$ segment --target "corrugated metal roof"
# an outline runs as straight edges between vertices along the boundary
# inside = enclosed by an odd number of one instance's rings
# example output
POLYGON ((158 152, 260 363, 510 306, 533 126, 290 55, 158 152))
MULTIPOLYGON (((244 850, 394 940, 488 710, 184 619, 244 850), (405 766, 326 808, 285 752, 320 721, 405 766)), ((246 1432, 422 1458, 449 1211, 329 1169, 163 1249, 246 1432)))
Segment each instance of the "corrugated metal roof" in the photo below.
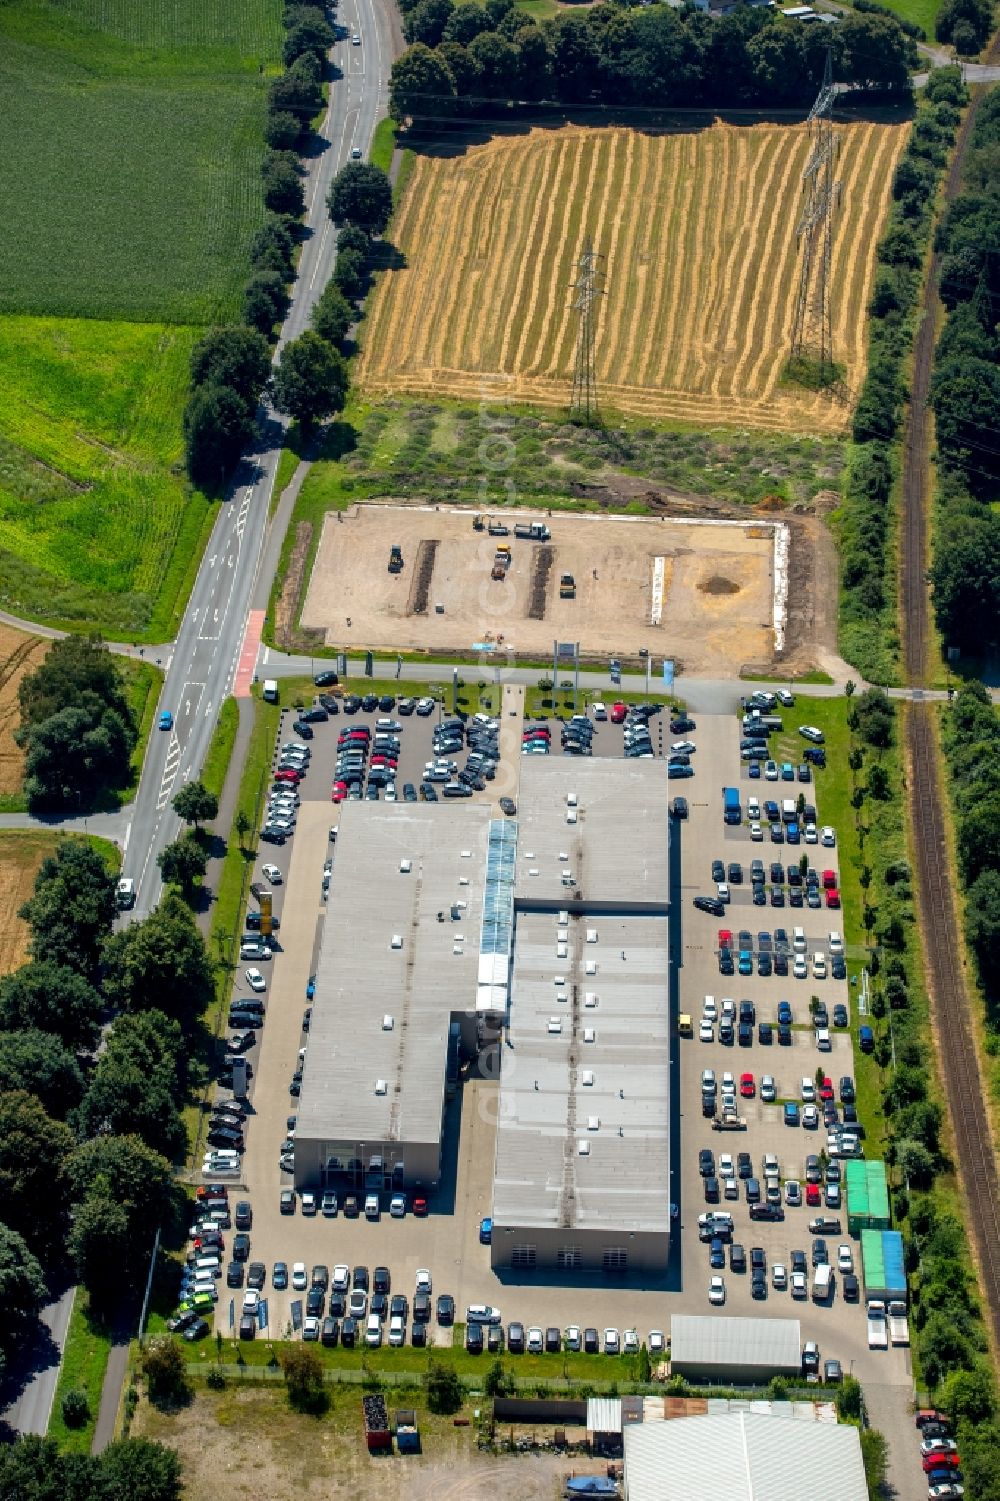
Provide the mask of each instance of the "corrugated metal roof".
POLYGON ((776 1412, 772 1414, 740 1413, 701 1416, 654 1424, 629 1426, 624 1429, 625 1501, 754 1501, 801 1501, 806 1494, 810 1501, 868 1501, 858 1430, 847 1425, 799 1423, 776 1412))
POLYGON ((472 804, 443 809, 430 805, 343 803, 322 939, 296 1132, 300 1140, 433 1143, 440 1139, 450 1013, 473 1010, 476 1004, 483 891, 490 807, 472 804), (453 905, 465 902, 459 921, 452 918, 453 905), (376 1094, 376 1080, 385 1080, 386 1093, 376 1094), (382 1027, 385 1016, 394 1018, 391 1031, 382 1027))
POLYGON ((516 914, 509 1035, 512 1048, 503 1052, 495 1166, 493 1215, 495 1226, 610 1229, 669 1232, 669 1089, 668 920, 660 916, 571 915, 563 926, 556 911, 516 914), (565 933, 566 957, 557 957, 558 932, 565 933))
POLYGON ((717 1366, 736 1372, 741 1365, 799 1370, 801 1358, 800 1321, 795 1319, 701 1315, 695 1316, 674 1315, 671 1320, 671 1365, 678 1369, 685 1363, 717 1366))
POLYGON ((527 756, 522 760, 518 802, 518 846, 514 902, 558 901, 562 897, 602 904, 648 904, 661 913, 667 911, 669 834, 668 802, 669 786, 663 760, 650 761, 527 756), (574 886, 563 887, 562 871, 570 871, 574 886), (569 811, 576 811, 576 821, 567 823, 569 811), (567 803, 568 795, 577 799, 572 810, 567 803))
POLYGON ((621 1398, 588 1398, 586 1425, 589 1433, 621 1433, 623 1424, 621 1398))

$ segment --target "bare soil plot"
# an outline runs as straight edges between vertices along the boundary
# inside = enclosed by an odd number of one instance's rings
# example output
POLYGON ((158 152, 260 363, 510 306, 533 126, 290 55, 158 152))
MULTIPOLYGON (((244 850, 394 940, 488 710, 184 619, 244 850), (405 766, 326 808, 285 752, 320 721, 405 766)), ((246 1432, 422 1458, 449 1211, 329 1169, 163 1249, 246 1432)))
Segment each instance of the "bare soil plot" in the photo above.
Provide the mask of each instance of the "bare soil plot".
MULTIPOLYGON (((370 1456, 366 1450, 361 1423, 361 1388, 332 1388, 330 1412, 318 1419, 291 1412, 280 1381, 274 1389, 236 1388, 217 1394, 199 1390, 190 1404, 173 1413, 161 1413, 142 1400, 131 1429, 133 1435, 159 1439, 175 1448, 183 1459, 185 1501, 218 1501, 221 1476, 228 1501, 338 1501, 395 1501, 403 1495, 410 1501, 480 1501, 491 1495, 516 1495, 519 1501, 555 1501, 562 1493, 561 1479, 572 1471, 602 1473, 601 1464, 554 1454, 499 1456, 477 1451, 474 1425, 456 1427, 449 1418, 430 1418, 425 1409, 419 1415, 423 1452, 418 1455, 370 1456)), ((391 1387, 385 1394, 391 1417, 396 1407, 413 1406, 411 1392, 394 1399, 391 1387)))
MULTIPOLYGON (((473 512, 388 504, 359 506, 327 515, 302 613, 302 626, 323 631, 328 644, 447 653, 490 641, 506 651, 546 657, 555 639, 580 642, 582 654, 634 656, 644 647, 655 657, 670 656, 689 673, 728 673, 743 662, 769 662, 773 655, 772 600, 773 528, 753 522, 711 523, 658 518, 618 518, 559 513, 547 518, 553 535, 548 545, 473 530, 473 512), (512 565, 502 581, 491 577, 497 545, 511 547, 512 565), (405 564, 398 575, 387 572, 392 545, 400 546, 405 564), (575 599, 560 598, 560 578, 568 573, 575 579, 575 599)), ((516 521, 539 518, 539 513, 504 510, 500 519, 512 530, 516 521)))
POLYGON ((37 669, 47 652, 51 643, 46 639, 23 633, 0 622, 0 793, 15 793, 21 789, 25 756, 12 737, 20 722, 18 699, 18 688, 23 677, 37 669))
POLYGON ((35 877, 43 859, 53 852, 59 840, 58 834, 31 830, 0 830, 0 976, 10 973, 25 961, 30 934, 28 927, 17 915, 20 908, 32 895, 35 877))
MULTIPOLYGON (((595 344, 600 398, 607 408, 642 417, 814 432, 841 431, 849 415, 848 401, 780 383, 789 353, 799 268, 796 233, 810 139, 805 125, 762 124, 738 126, 717 121, 705 129, 661 134, 570 126, 493 140, 448 157, 419 156, 392 232, 406 264, 381 275, 364 329, 357 383, 369 394, 395 391, 496 400, 499 376, 507 399, 551 407, 569 403, 577 322, 571 308, 574 264, 589 236, 603 259, 605 295, 600 299, 595 344)), ((832 256, 835 360, 844 367, 848 393, 859 389, 865 369, 866 312, 874 271, 875 248, 889 203, 892 174, 909 126, 865 121, 837 126, 841 191, 832 256)))

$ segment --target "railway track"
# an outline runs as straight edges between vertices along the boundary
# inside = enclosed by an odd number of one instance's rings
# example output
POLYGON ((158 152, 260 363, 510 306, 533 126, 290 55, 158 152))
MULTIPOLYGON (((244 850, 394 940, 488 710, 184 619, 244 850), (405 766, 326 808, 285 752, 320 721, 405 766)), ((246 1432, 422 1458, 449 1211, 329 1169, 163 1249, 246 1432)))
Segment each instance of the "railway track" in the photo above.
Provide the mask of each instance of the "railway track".
MULTIPOLYGON (((1000 1345, 1000 1182, 986 1102, 987 1094, 975 1047, 970 998, 962 967, 963 942, 950 886, 951 866, 943 811, 949 791, 941 779, 933 710, 917 700, 906 709, 905 731, 910 767, 910 820, 926 955, 929 994, 967 1211, 984 1297, 984 1309, 996 1343, 1000 1345)), ((903 523, 900 586, 906 676, 912 687, 925 682, 929 652, 929 594, 926 576, 929 532, 928 497, 928 400, 932 372, 941 257, 935 250, 930 260, 922 302, 922 319, 915 343, 911 398, 903 450, 903 523)), ((959 135, 944 190, 947 203, 957 195, 981 89, 977 89, 959 135)), ((987 60, 1000 61, 999 35, 992 41, 987 60)))

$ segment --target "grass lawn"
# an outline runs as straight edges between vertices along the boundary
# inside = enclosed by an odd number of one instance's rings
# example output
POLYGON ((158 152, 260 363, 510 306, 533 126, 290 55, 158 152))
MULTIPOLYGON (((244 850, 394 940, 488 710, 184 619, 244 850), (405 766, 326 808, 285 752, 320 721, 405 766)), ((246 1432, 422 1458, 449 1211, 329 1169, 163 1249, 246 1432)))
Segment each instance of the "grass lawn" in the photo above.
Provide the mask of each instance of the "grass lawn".
POLYGON ((199 4, 197 0, 68 0, 9 0, 0 10, 0 75, 8 148, 0 160, 0 195, 4 204, 4 234, 0 242, 0 311, 96 318, 205 323, 235 314, 247 268, 246 247, 264 212, 259 179, 267 68, 278 61, 281 9, 270 0, 199 4))
POLYGON ((102 1322, 91 1319, 88 1294, 82 1287, 77 1287, 47 1435, 58 1441, 61 1447, 69 1452, 89 1454, 99 1409, 102 1386, 111 1344, 110 1330, 102 1322), (64 1421, 60 1404, 67 1392, 77 1389, 84 1391, 88 1400, 90 1417, 82 1427, 69 1428, 64 1421))
POLYGON ((388 174, 396 144, 396 122, 387 117, 377 124, 373 137, 368 160, 388 174))
POLYGON ((125 680, 128 699, 138 726, 138 738, 132 758, 132 787, 124 797, 123 802, 138 786, 143 762, 164 677, 162 670, 148 662, 131 658, 119 657, 116 662, 125 680))
POLYGON ((934 27, 936 18, 941 6, 941 0, 882 0, 886 7, 902 19, 914 22, 923 28, 929 42, 934 43, 934 27))
POLYGON ((239 718, 238 706, 235 699, 231 697, 226 699, 221 708, 199 779, 218 799, 221 795, 236 738, 239 718))
POLYGON ((164 640, 172 636, 188 584, 189 566, 214 518, 215 510, 198 492, 192 493, 181 476, 182 438, 180 426, 190 355, 199 330, 150 324, 0 316, 0 604, 12 612, 77 628, 92 623, 111 638, 164 640))

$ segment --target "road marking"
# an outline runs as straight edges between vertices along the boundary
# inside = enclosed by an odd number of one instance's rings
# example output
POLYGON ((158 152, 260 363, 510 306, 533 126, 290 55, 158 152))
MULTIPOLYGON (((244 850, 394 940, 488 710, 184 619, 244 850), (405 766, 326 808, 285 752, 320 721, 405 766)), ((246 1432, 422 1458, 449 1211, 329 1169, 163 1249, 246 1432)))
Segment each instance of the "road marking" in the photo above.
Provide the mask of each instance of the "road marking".
POLYGON ((249 611, 235 676, 234 697, 245 698, 249 697, 255 668, 259 652, 262 630, 266 611, 258 609, 249 611))
POLYGON ((132 825, 131 820, 127 826, 123 837, 122 848, 123 856, 127 852, 131 833, 132 825))

